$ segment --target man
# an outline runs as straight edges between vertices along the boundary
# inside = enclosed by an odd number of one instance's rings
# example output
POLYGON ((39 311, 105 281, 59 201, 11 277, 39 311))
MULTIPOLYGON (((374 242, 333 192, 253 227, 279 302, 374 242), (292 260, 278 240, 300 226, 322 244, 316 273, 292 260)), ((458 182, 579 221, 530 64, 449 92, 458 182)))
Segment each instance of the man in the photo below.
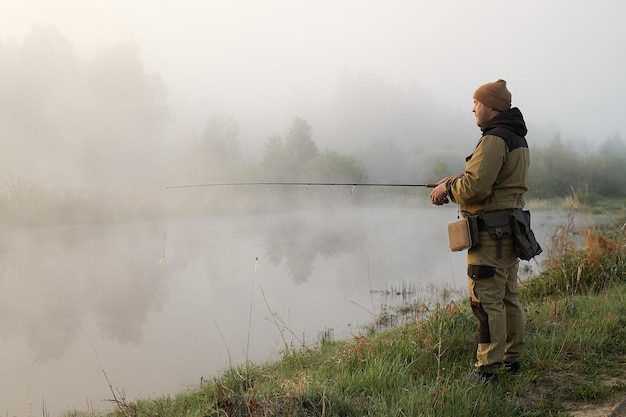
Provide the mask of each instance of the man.
POLYGON ((432 204, 441 205, 450 201, 458 203, 463 217, 478 216, 479 244, 469 249, 467 257, 469 291, 472 311, 478 320, 478 337, 477 360, 471 375, 486 384, 498 381, 498 368, 503 364, 507 371, 517 373, 521 371, 519 360, 523 349, 525 329, 523 311, 518 298, 518 268, 519 264, 511 233, 501 233, 508 230, 506 224, 497 225, 493 218, 510 219, 510 212, 524 207, 523 195, 528 190, 527 175, 529 164, 529 151, 525 137, 527 130, 522 114, 518 108, 511 108, 511 95, 503 79, 482 85, 474 92, 474 112, 477 125, 483 132, 472 154, 466 158, 466 168, 460 176, 443 178, 430 194, 432 204), (489 224, 503 227, 492 228, 489 224))

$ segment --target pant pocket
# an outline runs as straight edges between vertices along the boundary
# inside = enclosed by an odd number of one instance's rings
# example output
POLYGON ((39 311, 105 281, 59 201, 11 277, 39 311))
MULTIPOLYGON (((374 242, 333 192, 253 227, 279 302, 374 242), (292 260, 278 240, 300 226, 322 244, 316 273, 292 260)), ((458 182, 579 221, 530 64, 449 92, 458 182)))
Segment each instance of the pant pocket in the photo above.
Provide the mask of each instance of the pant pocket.
POLYGON ((474 279, 489 278, 494 277, 496 272, 496 268, 492 266, 482 265, 475 265, 469 264, 467 274, 469 278, 474 279))

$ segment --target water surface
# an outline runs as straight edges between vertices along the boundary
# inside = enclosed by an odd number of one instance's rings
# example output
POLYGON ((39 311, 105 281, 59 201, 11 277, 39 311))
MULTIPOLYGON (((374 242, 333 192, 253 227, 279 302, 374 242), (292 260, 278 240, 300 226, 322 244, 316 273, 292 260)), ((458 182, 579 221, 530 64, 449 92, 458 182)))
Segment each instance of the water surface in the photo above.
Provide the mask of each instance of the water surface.
MULTIPOLYGON (((323 335, 341 339, 361 333, 390 302, 390 294, 399 289, 409 289, 408 300, 431 300, 445 288, 465 297, 465 253, 448 252, 447 224, 457 218, 454 207, 365 207, 349 206, 262 214, 219 215, 111 225, 87 225, 7 230, 0 246, 0 308, 1 352, 0 412, 12 416, 38 415, 45 409, 52 417, 68 410, 111 409, 113 395, 131 400, 177 393, 246 360, 260 362, 277 359, 285 346, 315 343, 323 335)), ((561 213, 539 212, 533 214, 533 226, 542 244, 562 219, 561 213)))

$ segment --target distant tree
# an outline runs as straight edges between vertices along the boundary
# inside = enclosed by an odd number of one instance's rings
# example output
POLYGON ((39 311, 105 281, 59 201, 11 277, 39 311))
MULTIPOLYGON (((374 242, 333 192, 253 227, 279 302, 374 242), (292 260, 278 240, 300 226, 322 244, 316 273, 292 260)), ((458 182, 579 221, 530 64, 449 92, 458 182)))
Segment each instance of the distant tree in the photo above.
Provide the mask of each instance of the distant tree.
POLYGON ((319 151, 315 143, 312 138, 313 134, 312 129, 307 122, 303 119, 296 117, 292 122, 292 123, 285 138, 285 151, 295 167, 302 167, 310 160, 318 155, 319 151))
POLYGON ((585 161, 585 171, 590 190, 593 192, 603 196, 626 196, 626 143, 617 135, 606 139, 600 146, 597 152, 590 154, 585 161))
POLYGON ((3 129, 3 142, 12 151, 0 153, 0 163, 8 172, 60 186, 68 185, 112 190, 127 186, 157 182, 163 156, 160 139, 170 116, 166 103, 167 91, 159 76, 144 71, 136 45, 130 43, 101 48, 93 59, 82 62, 74 52, 71 44, 52 26, 37 25, 25 38, 23 42, 4 46, 0 50, 0 123, 3 129))
POLYGON ((581 186, 585 179, 583 167, 583 160, 571 147, 564 144, 557 135, 546 147, 531 148, 531 165, 528 179, 530 190, 533 196, 546 198, 555 197, 562 197, 571 193, 572 187, 575 189, 581 186))
POLYGON ((274 134, 267 139, 263 153, 263 160, 261 166, 262 177, 269 181, 288 181, 291 174, 284 142, 280 135, 274 134))
POLYGON ((200 144, 205 155, 205 161, 208 165, 207 169, 212 178, 228 178, 237 170, 238 166, 241 162, 241 157, 239 137, 240 130, 239 125, 234 118, 224 118, 212 113, 208 120, 203 133, 200 139, 200 144))
MULTIPOLYGON (((82 69, 69 41, 52 26, 36 25, 33 30, 24 40, 22 44, 12 44, 0 49, 0 120, 3 130, 3 141, 11 145, 10 159, 6 162, 15 161, 21 152, 30 152, 31 157, 35 157, 40 151, 43 153, 52 152, 59 147, 60 136, 69 136, 63 131, 86 104, 81 96, 81 91, 84 87, 82 69)), ((72 137, 64 137, 66 141, 72 137)), ((6 156, 10 153, 1 152, 6 156)))
POLYGON ((133 43, 121 43, 114 46, 100 49, 85 71, 85 106, 80 115, 81 119, 77 125, 81 127, 83 144, 81 160, 89 165, 84 167, 94 183, 100 183, 104 186, 119 188, 121 182, 134 185, 161 182, 160 176, 165 174, 161 169, 163 159, 162 140, 163 131, 171 116, 167 104, 167 88, 158 75, 146 73, 140 58, 140 49, 133 43))
POLYGON ((295 117, 284 139, 278 135, 273 135, 267 140, 265 145, 262 165, 265 176, 271 180, 276 181, 292 181, 299 177, 308 162, 319 154, 319 150, 312 138, 312 129, 305 120, 295 117))
POLYGON ((338 182, 361 183, 367 182, 367 173, 362 163, 354 158, 334 151, 324 151, 319 154, 308 162, 301 175, 301 180, 328 182, 338 182))

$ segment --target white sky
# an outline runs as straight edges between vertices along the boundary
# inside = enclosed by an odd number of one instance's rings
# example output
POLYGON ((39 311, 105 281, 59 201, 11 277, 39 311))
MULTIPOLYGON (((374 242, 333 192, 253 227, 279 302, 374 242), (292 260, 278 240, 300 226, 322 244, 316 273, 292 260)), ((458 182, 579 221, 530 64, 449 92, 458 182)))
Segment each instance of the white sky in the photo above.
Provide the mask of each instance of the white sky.
POLYGON ((434 0, 428 1, 314 0, 176 0, 0 0, 0 40, 20 42, 35 23, 54 24, 81 54, 94 54, 99 47, 130 40, 138 43, 146 71, 158 73, 169 87, 170 103, 182 121, 201 124, 212 111, 242 119, 255 117, 277 132, 285 131, 290 120, 297 115, 307 119, 307 115, 293 113, 296 100, 330 101, 342 73, 375 73, 394 85, 409 86, 415 84, 425 88, 446 105, 471 112, 471 96, 477 85, 500 78, 506 79, 513 96, 513 105, 519 106, 530 124, 556 126, 564 139, 602 140, 616 131, 626 138, 626 118, 622 115, 626 68, 626 2, 618 0, 578 1, 525 0, 520 2, 484 0, 434 0))

